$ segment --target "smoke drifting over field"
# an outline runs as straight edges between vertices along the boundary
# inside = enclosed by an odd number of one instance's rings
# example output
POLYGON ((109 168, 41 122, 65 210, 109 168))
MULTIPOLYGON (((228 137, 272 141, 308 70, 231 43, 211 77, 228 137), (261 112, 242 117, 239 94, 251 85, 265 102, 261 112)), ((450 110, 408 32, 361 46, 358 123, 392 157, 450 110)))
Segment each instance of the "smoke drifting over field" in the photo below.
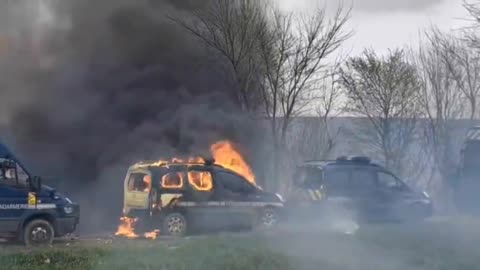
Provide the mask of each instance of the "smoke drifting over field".
MULTIPOLYGON (((69 0, 59 2, 50 21, 53 30, 41 36, 40 41, 42 52, 35 54, 24 53, 32 51, 28 38, 19 38, 15 50, 7 51, 1 64, 3 88, 0 97, 3 107, 1 120, 11 135, 8 140, 36 174, 61 176, 62 181, 54 185, 81 200, 87 195, 90 204, 83 203, 82 209, 87 208, 121 209, 122 184, 126 166, 139 159, 204 152, 214 140, 226 138, 241 143, 247 150, 256 124, 239 111, 229 79, 222 70, 226 67, 221 60, 167 18, 166 14, 186 17, 193 8, 204 8, 208 1, 118 1, 69 0), (42 65, 54 63, 45 69, 37 68, 40 60, 42 65)), ((85 210, 82 222, 88 223, 89 210, 85 210)), ((27 15, 14 20, 30 20, 27 15)))

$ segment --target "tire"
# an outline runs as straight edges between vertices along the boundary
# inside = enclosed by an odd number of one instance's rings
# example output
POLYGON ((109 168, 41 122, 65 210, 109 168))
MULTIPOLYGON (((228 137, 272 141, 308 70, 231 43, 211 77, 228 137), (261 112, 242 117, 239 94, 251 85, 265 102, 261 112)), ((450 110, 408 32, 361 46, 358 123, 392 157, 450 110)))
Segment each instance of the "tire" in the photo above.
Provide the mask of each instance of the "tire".
POLYGON ((279 214, 277 209, 272 207, 266 207, 268 208, 263 208, 258 214, 256 222, 256 226, 255 226, 258 231, 258 229, 262 230, 274 228, 278 224, 279 220, 279 214))
POLYGON ((28 246, 38 246, 51 245, 55 236, 55 232, 54 228, 51 223, 45 220, 41 219, 34 219, 29 222, 24 228, 23 233, 23 239, 24 243, 28 246))
POLYGON ((183 214, 179 213, 171 213, 164 217, 162 223, 162 229, 160 233, 166 235, 171 236, 180 237, 185 235, 187 231, 187 220, 183 214))

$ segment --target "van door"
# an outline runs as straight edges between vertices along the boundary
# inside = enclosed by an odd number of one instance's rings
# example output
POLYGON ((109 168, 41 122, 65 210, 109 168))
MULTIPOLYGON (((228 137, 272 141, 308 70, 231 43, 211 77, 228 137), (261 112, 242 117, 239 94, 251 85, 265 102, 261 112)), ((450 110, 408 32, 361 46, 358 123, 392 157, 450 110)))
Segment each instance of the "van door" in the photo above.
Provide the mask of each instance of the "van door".
POLYGON ((242 227, 251 225, 255 218, 255 208, 252 206, 256 201, 254 188, 247 183, 247 180, 240 176, 229 172, 219 171, 215 175, 218 186, 217 194, 219 199, 226 204, 225 210, 225 214, 229 224, 228 225, 232 227, 242 227))
POLYGON ((390 216, 394 218, 397 213, 397 208, 401 203, 403 198, 409 194, 405 192, 404 186, 392 173, 385 171, 378 171, 377 178, 378 193, 380 197, 381 195, 383 205, 385 205, 384 213, 386 217, 390 217, 390 216))
POLYGON ((21 218, 27 210, 29 206, 33 207, 36 205, 36 201, 29 200, 29 186, 27 185, 26 178, 19 179, 17 171, 12 168, 6 170, 2 169, 0 176, 0 232, 16 232, 18 228, 21 218))
POLYGON ((189 217, 191 217, 191 221, 194 225, 196 227, 209 230, 213 229, 217 230, 225 227, 225 221, 224 208, 218 199, 216 182, 210 169, 194 166, 188 168, 187 178, 188 176, 188 186, 186 194, 186 200, 191 201, 194 206, 187 208, 189 217))
POLYGON ((151 189, 152 181, 152 176, 150 170, 136 170, 128 173, 125 181, 125 185, 124 189, 125 191, 124 204, 124 208, 129 209, 149 209, 149 194, 151 189))
POLYGON ((376 174, 374 170, 369 168, 360 167, 356 167, 351 169, 350 190, 350 195, 356 206, 358 213, 362 216, 375 219, 379 217, 383 216, 385 209, 385 204, 383 203, 384 197, 382 193, 379 193, 376 184, 376 174))

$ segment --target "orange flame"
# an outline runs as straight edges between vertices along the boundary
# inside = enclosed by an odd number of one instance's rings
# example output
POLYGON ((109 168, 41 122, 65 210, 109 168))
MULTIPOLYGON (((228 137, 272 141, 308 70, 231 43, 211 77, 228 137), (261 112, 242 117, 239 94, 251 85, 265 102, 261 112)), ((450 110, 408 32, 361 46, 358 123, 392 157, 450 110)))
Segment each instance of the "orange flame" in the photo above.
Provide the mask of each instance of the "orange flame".
MULTIPOLYGON (((138 220, 138 218, 121 217, 120 220, 121 221, 116 233, 114 234, 117 236, 123 236, 127 238, 132 239, 139 238, 139 235, 135 233, 135 225, 138 220)), ((144 237, 148 239, 157 239, 161 231, 157 229, 150 232, 148 232, 144 233, 144 237)))
POLYGON ((179 172, 175 173, 171 173, 165 174, 162 178, 161 184, 162 188, 174 189, 178 189, 183 187, 183 182, 184 182, 183 178, 183 174, 179 172))
POLYGON ((150 191, 152 183, 152 179, 150 175, 145 175, 143 179, 144 182, 146 187, 144 190, 144 192, 146 192, 150 191))
POLYGON ((247 179, 251 184, 256 184, 255 177, 253 172, 240 153, 230 141, 219 141, 211 146, 211 152, 215 161, 215 163, 233 171, 241 175, 247 179))
POLYGON ((134 231, 135 224, 138 220, 137 218, 121 217, 120 220, 121 221, 116 233, 114 234, 117 236, 123 236, 129 238, 138 238, 138 236, 134 231))
POLYGON ((194 186, 196 190, 204 191, 208 191, 212 190, 213 186, 213 183, 211 175, 209 172, 190 171, 188 172, 189 178, 188 176, 190 184, 194 186))
POLYGON ((160 233, 160 230, 156 229, 158 230, 153 230, 152 232, 148 232, 144 234, 144 237, 148 239, 153 239, 151 240, 157 239, 160 233))

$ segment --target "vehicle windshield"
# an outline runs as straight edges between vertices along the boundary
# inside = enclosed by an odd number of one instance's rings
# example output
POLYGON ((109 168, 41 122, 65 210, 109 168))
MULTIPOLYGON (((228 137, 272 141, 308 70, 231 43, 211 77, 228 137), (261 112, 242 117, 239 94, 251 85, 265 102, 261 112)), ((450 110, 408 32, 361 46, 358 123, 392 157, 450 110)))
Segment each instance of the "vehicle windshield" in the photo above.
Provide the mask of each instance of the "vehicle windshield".
POLYGON ((254 192, 260 189, 251 183, 246 179, 240 175, 230 171, 220 171, 216 172, 216 176, 217 182, 224 190, 228 190, 232 192, 239 193, 249 193, 254 192))
POLYGON ((379 173, 378 171, 378 182, 379 186, 385 188, 389 189, 406 190, 410 188, 402 181, 392 174, 388 172, 384 171, 380 171, 379 173))

